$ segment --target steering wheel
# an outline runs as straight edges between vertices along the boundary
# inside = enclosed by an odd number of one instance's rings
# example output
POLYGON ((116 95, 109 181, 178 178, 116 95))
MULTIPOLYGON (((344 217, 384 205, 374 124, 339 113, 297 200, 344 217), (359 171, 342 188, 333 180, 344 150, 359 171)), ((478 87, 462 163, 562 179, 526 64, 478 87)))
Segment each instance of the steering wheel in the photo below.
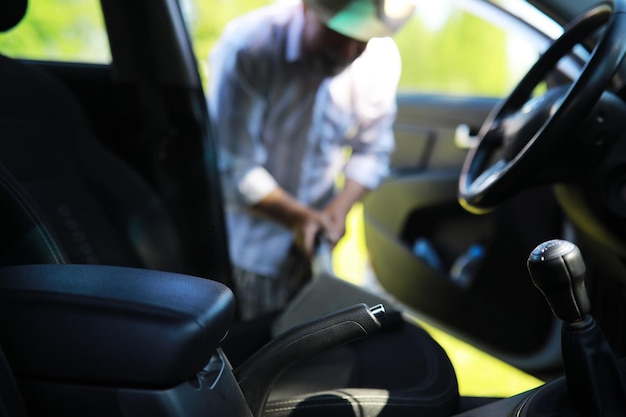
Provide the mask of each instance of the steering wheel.
POLYGON ((488 212, 527 186, 530 178, 565 146, 576 130, 598 101, 616 73, 626 53, 626 0, 617 0, 599 4, 581 15, 568 26, 563 34, 545 52, 508 96, 487 117, 478 134, 478 144, 468 152, 459 179, 458 198, 461 205, 468 211, 478 214, 488 212), (575 46, 604 25, 607 25, 602 36, 580 74, 571 85, 548 90, 544 95, 531 97, 535 89, 556 66, 559 60, 575 46))

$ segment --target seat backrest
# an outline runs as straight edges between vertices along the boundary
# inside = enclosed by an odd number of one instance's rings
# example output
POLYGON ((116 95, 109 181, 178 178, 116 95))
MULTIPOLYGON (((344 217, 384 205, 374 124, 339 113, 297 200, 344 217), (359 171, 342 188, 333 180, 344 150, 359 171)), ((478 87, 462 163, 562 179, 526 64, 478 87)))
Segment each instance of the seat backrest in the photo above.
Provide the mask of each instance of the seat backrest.
POLYGON ((22 398, 11 368, 2 348, 0 346, 0 417, 25 417, 26 414, 22 398))
POLYGON ((23 187, 4 167, 0 165, 0 219, 3 219, 3 232, 0 236, 0 266, 43 263, 48 264, 63 264, 67 262, 67 256, 59 245, 58 241, 37 205, 23 187))
MULTIPOLYGON (((7 57, 0 56, 0 164, 4 165, 47 217, 47 221, 67 253, 67 262, 142 267, 166 271, 186 272, 180 237, 158 197, 143 180, 111 153, 97 142, 81 106, 62 84, 51 76, 7 57)), ((1 241, 5 236, 0 236, 0 248, 11 246, 1 241)), ((47 263, 51 259, 45 255, 39 263, 47 263)), ((12 263, 8 256, 4 256, 4 262, 12 263)))

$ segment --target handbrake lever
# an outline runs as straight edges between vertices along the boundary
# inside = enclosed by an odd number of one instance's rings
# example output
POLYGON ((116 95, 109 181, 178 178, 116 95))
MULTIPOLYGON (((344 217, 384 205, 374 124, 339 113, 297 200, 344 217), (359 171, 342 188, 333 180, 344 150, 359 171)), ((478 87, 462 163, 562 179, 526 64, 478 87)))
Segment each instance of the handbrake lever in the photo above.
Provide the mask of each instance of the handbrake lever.
POLYGON ((367 336, 379 330, 381 326, 379 319, 386 313, 383 304, 370 308, 364 304, 358 304, 295 327, 285 332, 264 346, 237 368, 234 372, 236 378, 254 417, 262 417, 269 394, 277 378, 292 365, 327 349, 347 343, 367 336))

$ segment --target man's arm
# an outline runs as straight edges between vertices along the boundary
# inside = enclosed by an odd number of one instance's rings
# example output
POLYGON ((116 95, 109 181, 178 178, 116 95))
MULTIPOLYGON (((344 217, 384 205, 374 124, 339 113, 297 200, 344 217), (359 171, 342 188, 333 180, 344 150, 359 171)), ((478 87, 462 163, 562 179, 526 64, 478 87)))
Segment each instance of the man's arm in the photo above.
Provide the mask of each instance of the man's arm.
MULTIPOLYGON (((315 238, 320 233, 332 233, 334 227, 330 213, 316 211, 306 206, 299 202, 281 188, 277 187, 263 198, 255 204, 251 205, 251 209, 258 214, 267 218, 290 229, 294 232, 297 246, 309 257, 313 255, 315 248, 315 238)), ((344 207, 342 202, 339 206, 344 207)), ((335 238, 333 243, 337 243, 335 238)), ((333 240, 332 236, 329 237, 333 240)))
POLYGON ((346 181, 344 187, 336 197, 324 210, 332 220, 332 232, 336 237, 335 243, 345 232, 345 221, 348 213, 353 205, 360 200, 370 191, 378 187, 383 179, 388 176, 390 155, 396 147, 393 130, 397 110, 396 95, 401 66, 400 56, 392 39, 374 39, 369 42, 360 62, 354 62, 354 94, 358 99, 359 104, 365 108, 367 116, 359 121, 360 125, 358 134, 347 143, 352 151, 344 170, 346 181), (378 62, 385 62, 385 66, 373 65, 378 62))
POLYGON ((345 233, 346 227, 346 217, 353 205, 364 197, 369 190, 354 180, 348 179, 342 189, 332 201, 321 211, 314 210, 296 200, 281 188, 278 187, 250 208, 258 214, 294 231, 297 246, 308 256, 312 256, 315 250, 315 239, 318 234, 323 234, 330 242, 334 246, 345 233))
POLYGON ((330 203, 324 208, 323 213, 327 215, 330 220, 330 227, 328 227, 328 235, 329 239, 333 245, 337 243, 340 238, 345 234, 346 224, 346 218, 350 210, 354 204, 362 199, 366 195, 369 190, 359 183, 351 179, 347 179, 342 189, 330 203))

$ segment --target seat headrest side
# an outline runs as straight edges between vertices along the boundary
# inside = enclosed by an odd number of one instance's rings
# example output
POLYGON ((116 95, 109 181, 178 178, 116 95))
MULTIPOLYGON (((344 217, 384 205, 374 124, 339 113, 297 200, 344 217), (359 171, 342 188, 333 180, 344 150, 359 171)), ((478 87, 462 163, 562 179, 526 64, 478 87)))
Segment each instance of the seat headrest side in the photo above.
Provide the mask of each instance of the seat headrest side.
POLYGON ((25 15, 27 9, 28 1, 26 0, 3 0, 0 4, 0 32, 8 31, 17 25, 25 15))

